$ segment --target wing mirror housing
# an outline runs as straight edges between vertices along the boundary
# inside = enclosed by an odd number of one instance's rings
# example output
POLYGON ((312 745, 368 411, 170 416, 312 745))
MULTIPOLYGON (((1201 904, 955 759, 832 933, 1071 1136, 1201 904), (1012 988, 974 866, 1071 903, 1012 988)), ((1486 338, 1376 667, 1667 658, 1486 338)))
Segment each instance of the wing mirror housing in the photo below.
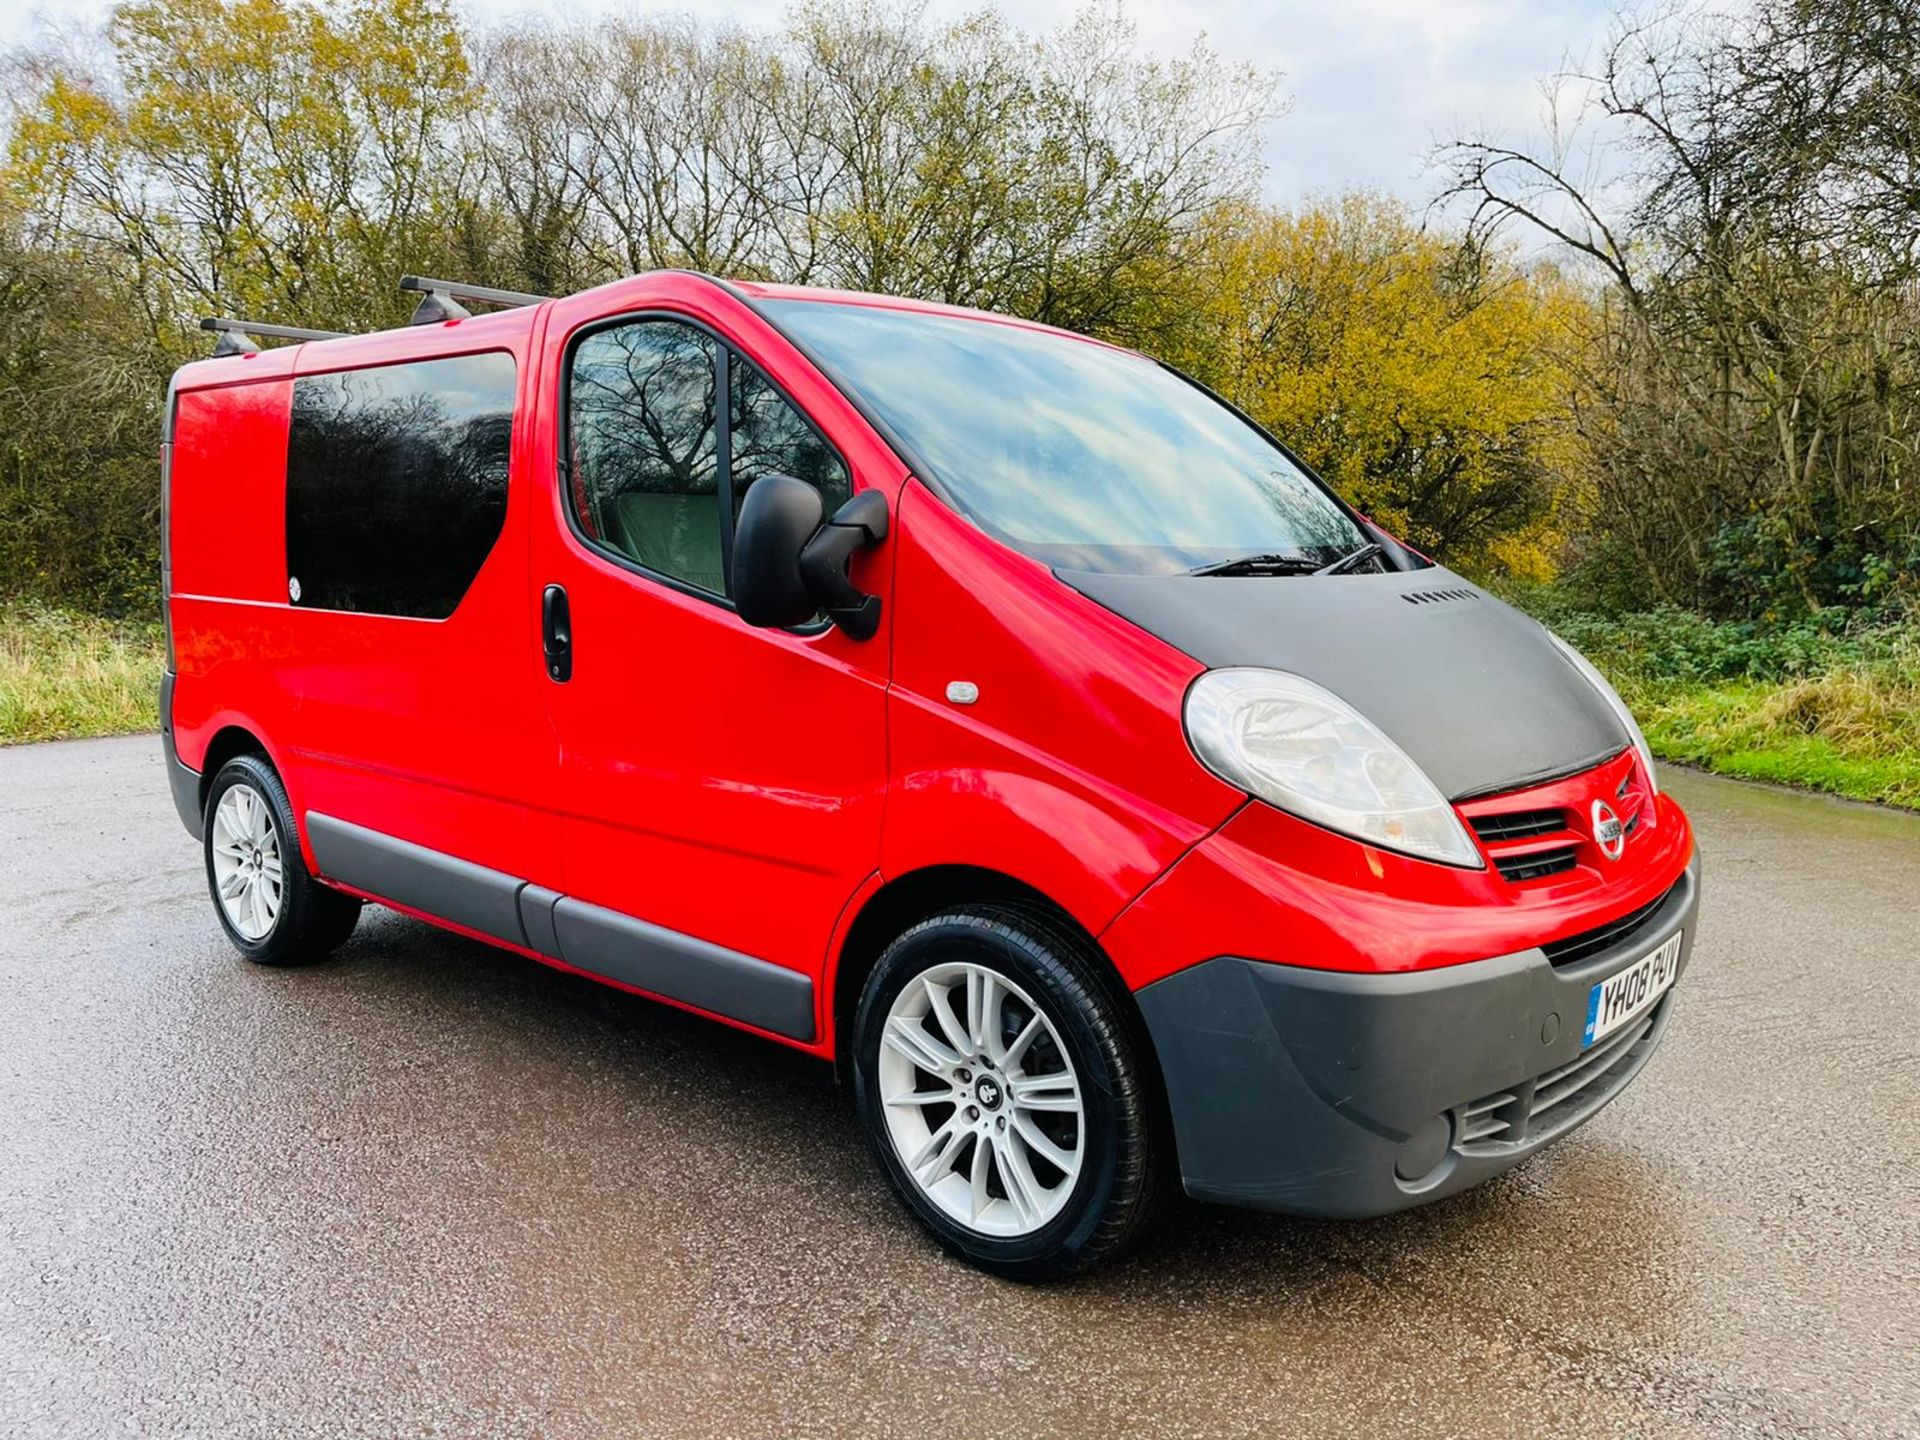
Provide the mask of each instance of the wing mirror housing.
POLYGON ((878 632, 881 606, 880 598, 859 592, 847 575, 852 555, 887 538, 890 517, 884 496, 873 490, 856 495, 823 523, 824 505, 818 489, 788 475, 768 474, 755 481, 747 491, 735 529, 732 565, 732 597, 736 610, 748 624, 764 628, 783 628, 804 624, 820 611, 852 638, 865 641, 878 632))

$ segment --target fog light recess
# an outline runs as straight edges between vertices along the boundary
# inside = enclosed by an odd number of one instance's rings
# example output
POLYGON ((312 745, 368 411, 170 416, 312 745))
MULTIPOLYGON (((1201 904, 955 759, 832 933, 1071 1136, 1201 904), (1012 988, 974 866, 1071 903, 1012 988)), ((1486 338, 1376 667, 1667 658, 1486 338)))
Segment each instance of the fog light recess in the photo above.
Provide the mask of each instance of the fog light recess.
POLYGON ((1401 1147, 1396 1163, 1396 1175, 1405 1184, 1417 1186, 1424 1181, 1440 1178, 1435 1173, 1447 1161, 1452 1135, 1451 1117, 1442 1113, 1419 1125, 1401 1147))

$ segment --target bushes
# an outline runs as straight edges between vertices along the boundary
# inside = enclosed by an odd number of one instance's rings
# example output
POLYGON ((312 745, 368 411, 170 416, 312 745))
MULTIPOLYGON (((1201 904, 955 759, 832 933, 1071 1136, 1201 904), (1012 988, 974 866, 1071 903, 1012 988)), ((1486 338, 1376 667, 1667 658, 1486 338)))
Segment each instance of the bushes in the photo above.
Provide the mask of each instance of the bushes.
POLYGON ((155 615, 159 563, 159 433, 167 363, 129 317, 136 302, 127 290, 83 264, 36 250, 0 210, 0 597, 39 595, 96 613, 155 615))
POLYGON ((1518 225, 1559 246, 1595 284, 1594 324, 1571 413, 1583 454, 1570 473, 1585 501, 1576 545, 1603 584, 1731 619, 1777 618, 1920 599, 1920 490, 1914 482, 1916 418, 1920 418, 1919 192, 1911 162, 1920 149, 1920 42, 1912 0, 1755 0, 1738 6, 1689 3, 1627 8, 1591 64, 1550 81, 1546 134, 1529 149, 1470 132, 1441 152, 1471 235, 1490 238, 1518 225))
POLYGON ((1847 625, 1826 629, 1811 621, 1783 623, 1717 622, 1675 608, 1615 616, 1582 610, 1564 589, 1541 588, 1515 598, 1594 660, 1636 712, 1657 755, 1736 776, 1800 785, 1854 798, 1920 808, 1920 625, 1892 616, 1874 623, 1855 615, 1847 625))
POLYGON ((1516 601, 1597 660, 1603 655, 1634 682, 1667 685, 1708 684, 1735 681, 1779 682, 1823 673, 1837 668, 1897 659, 1916 645, 1914 627, 1897 623, 1875 625, 1855 616, 1835 629, 1804 620, 1780 623, 1715 621, 1689 611, 1672 608, 1620 615, 1596 613, 1558 586, 1517 592, 1516 601))

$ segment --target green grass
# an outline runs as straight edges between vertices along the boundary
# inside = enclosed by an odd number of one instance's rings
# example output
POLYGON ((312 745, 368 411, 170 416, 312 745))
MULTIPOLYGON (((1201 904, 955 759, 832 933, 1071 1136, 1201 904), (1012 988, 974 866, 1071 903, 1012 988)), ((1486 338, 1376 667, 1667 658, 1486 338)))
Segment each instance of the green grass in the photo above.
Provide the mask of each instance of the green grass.
POLYGON ((162 667, 163 638, 159 625, 118 622, 10 601, 0 615, 0 744, 139 732, 157 729, 157 689, 162 667))
POLYGON ((1779 626, 1715 622, 1678 610, 1614 617, 1581 613, 1548 592, 1517 598, 1580 648, 1612 679, 1641 721, 1657 756, 1732 776, 1804 787, 1862 800, 1920 810, 1920 624, 1911 620, 1823 627, 1810 622, 1779 626))

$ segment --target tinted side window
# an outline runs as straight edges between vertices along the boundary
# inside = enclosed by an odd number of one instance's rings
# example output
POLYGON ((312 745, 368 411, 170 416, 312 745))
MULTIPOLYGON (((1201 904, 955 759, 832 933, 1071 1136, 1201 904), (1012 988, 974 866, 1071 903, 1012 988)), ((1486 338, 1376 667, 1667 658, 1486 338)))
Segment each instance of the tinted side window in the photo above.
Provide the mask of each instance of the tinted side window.
POLYGON ((574 508, 586 536, 654 571, 720 595, 727 590, 718 498, 719 452, 715 410, 715 342, 694 327, 667 320, 641 320, 589 333, 573 350, 569 379, 568 425, 574 508))
POLYGON ((290 599, 304 607, 439 619, 453 613, 500 535, 506 511, 515 368, 511 355, 491 353, 299 377, 294 385, 288 455, 286 525, 290 599))
POLYGON ((732 495, 736 519, 749 486, 764 474, 779 473, 801 479, 821 490, 826 514, 830 517, 850 496, 850 482, 844 463, 794 407, 746 361, 735 357, 730 368, 732 495))

